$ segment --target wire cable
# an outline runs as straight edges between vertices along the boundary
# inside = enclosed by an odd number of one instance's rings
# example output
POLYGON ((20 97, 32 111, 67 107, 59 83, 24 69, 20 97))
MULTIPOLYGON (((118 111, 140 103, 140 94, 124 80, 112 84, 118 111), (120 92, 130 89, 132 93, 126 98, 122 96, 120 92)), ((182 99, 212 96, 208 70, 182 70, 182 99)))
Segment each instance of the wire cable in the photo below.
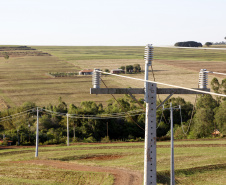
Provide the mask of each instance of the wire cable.
POLYGON ((139 81, 148 82, 162 85, 176 88, 183 89, 187 90, 201 93, 206 94, 214 95, 219 96, 226 97, 226 95, 217 93, 209 92, 201 90, 193 89, 179 86, 175 85, 168 84, 160 82, 158 82, 147 80, 137 78, 131 77, 120 75, 108 73, 107 72, 97 71, 105 74, 107 74, 119 77, 131 79, 139 81))
POLYGON ((31 109, 18 113, 8 116, 7 116, 0 118, 0 120, 4 120, 4 119, 13 117, 14 115, 14 117, 18 115, 26 113, 32 110, 33 111, 34 111, 34 107, 33 109, 31 109))
MULTIPOLYGON (((134 122, 134 120, 128 113, 128 115, 131 119, 138 127, 144 131, 145 131, 145 129, 141 127, 138 123, 137 124, 135 120, 134 122)), ((118 104, 124 111, 125 113, 125 110, 123 106, 119 103, 113 94, 110 95, 115 99, 115 100, 118 104)), ((106 84, 105 83, 102 78, 100 78, 102 82, 105 86, 107 88, 108 88, 106 84)))
POLYGON ((210 71, 205 71, 203 72, 216 74, 222 75, 226 75, 226 73, 222 73, 210 71))

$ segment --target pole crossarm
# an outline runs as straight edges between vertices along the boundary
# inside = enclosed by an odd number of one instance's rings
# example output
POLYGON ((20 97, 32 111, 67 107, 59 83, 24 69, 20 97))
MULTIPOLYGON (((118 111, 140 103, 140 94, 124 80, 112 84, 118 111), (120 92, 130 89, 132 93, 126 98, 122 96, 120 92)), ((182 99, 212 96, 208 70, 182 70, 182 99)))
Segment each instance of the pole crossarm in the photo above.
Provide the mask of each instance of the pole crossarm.
MULTIPOLYGON (((145 94, 144 88, 90 88, 90 94, 145 94)), ((202 92, 198 92, 190 90, 183 89, 177 88, 157 88, 157 94, 203 94, 202 92)), ((194 88, 194 90, 198 90, 210 92, 210 89, 202 89, 194 88)))

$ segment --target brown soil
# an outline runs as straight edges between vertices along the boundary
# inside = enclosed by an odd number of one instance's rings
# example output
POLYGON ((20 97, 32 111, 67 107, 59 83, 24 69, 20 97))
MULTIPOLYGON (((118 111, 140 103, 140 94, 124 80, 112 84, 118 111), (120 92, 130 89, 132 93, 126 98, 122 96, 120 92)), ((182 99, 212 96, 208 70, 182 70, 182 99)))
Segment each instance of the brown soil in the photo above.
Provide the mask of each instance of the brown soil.
POLYGON ((83 158, 82 160, 112 160, 121 158, 124 156, 118 155, 102 155, 98 156, 92 156, 83 158))
POLYGON ((158 61, 160 63, 167 64, 165 65, 170 65, 178 67, 195 71, 200 71, 200 69, 207 69, 209 71, 219 72, 222 73, 226 73, 226 62, 218 62, 214 61, 214 62, 203 61, 199 61, 179 60, 173 60, 175 61, 167 60, 155 60, 158 61))
POLYGON ((71 170, 81 171, 98 172, 102 172, 109 173, 113 175, 115 179, 114 182, 115 185, 141 185, 143 182, 143 176, 141 172, 124 169, 115 168, 109 167, 91 166, 78 164, 65 162, 60 161, 44 160, 33 160, 31 161, 20 161, 15 163, 19 163, 35 164, 42 165, 47 165, 56 168, 71 170))

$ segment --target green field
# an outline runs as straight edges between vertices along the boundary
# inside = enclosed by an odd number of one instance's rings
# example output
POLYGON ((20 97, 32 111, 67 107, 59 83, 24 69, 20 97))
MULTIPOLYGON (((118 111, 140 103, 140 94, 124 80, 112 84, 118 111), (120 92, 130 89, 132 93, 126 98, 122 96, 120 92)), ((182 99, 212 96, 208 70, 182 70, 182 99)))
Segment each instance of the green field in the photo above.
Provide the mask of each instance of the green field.
MULTIPOLYGON (((112 169, 120 169, 126 171, 133 171, 139 174, 143 174, 144 143, 110 143, 108 144, 79 144, 68 146, 61 146, 39 147, 39 159, 34 159, 35 147, 29 148, 0 149, 0 183, 17 184, 45 184, 90 184, 90 180, 94 184, 113 184, 113 177, 109 171, 104 173, 89 171, 80 171, 64 169, 57 167, 48 166, 48 161, 55 161, 60 164, 71 165, 69 166, 77 165, 90 166, 91 170, 93 166, 112 169), (42 160, 42 165, 37 163, 42 160), (45 161, 47 161, 45 166, 45 161)), ((186 141, 175 141, 175 176, 177 184, 202 184, 209 185, 213 184, 222 185, 226 182, 226 156, 225 150, 226 142, 225 138, 220 140, 208 140, 186 141)), ((157 174, 158 184, 169 184, 170 168, 170 142, 157 142, 157 174)))
MULTIPOLYGON (((73 104, 78 105, 83 101, 94 101, 106 105, 106 101, 113 97, 109 95, 102 96, 90 95, 89 90, 92 86, 92 80, 91 76, 82 76, 59 78, 54 78, 47 73, 52 72, 77 72, 82 69, 91 69, 96 68, 103 69, 115 69, 127 65, 140 64, 143 71, 144 69, 144 61, 143 59, 144 47, 136 46, 132 47, 126 46, 117 47, 93 46, 33 46, 31 47, 52 55, 53 56, 36 56, 10 57, 7 61, 4 57, 0 57, 0 83, 1 87, 0 94, 0 109, 4 109, 8 107, 13 107, 21 105, 26 101, 36 102, 38 106, 43 106, 49 104, 56 104, 59 96, 68 104, 73 104)), ((198 83, 198 73, 201 68, 221 72, 226 72, 226 50, 202 50, 186 49, 164 48, 154 48, 154 56, 153 67, 156 81, 176 85, 192 88, 196 88, 198 83)), ((144 87, 143 82, 118 78, 110 76, 103 76, 103 79, 108 87, 144 87)), ((188 101, 194 102, 195 96, 190 95, 182 96, 188 101)), ((132 76, 138 78, 144 78, 143 72, 140 74, 133 74, 132 76)), ((210 74, 209 79, 209 84, 214 76, 210 74)), ((152 74, 150 71, 150 79, 153 80, 152 74)), ((220 75, 218 79, 224 79, 220 75)), ((165 96, 160 97, 162 100, 165 96)), ((105 87, 102 83, 101 87, 105 87)), ((141 94, 139 97, 143 97, 141 94)))

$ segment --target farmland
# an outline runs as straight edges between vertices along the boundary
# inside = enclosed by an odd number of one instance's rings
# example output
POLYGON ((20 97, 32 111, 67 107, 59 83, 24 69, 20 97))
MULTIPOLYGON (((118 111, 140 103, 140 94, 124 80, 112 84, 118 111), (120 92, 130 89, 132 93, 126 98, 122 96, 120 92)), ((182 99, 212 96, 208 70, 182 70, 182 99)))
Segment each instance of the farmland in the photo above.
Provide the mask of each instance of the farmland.
MULTIPOLYGON (((0 147, 0 153, 1 157, 0 162, 1 166, 0 173, 0 183, 17 184, 92 184, 104 184, 108 185, 113 184, 113 179, 118 184, 142 184, 143 162, 143 148, 144 146, 142 142, 136 143, 80 144, 76 144, 69 146, 57 145, 59 146, 40 147, 38 159, 34 159, 34 147, 15 147, 4 149, 0 147), (131 183, 129 179, 133 179, 131 183)), ((225 138, 220 140, 201 140, 175 141, 175 174, 177 184, 204 184, 208 185, 213 184, 223 185, 226 179, 226 157, 225 152, 226 142, 225 138)), ((157 170, 158 184, 169 184, 170 154, 170 142, 158 142, 157 147, 157 170)))
MULTIPOLYGON (((93 101, 106 105, 111 96, 90 95, 89 90, 92 86, 92 80, 91 76, 81 76, 55 77, 49 74, 65 73, 70 74, 77 74, 79 70, 87 68, 112 69, 127 65, 140 64, 143 71, 144 68, 143 52, 144 47, 85 47, 39 46, 32 46, 35 50, 27 51, 21 50, 11 51, 3 51, 9 53, 9 58, 0 57, 0 81, 1 87, 0 94, 1 110, 16 107, 27 101, 34 102, 39 106, 45 106, 50 103, 56 105, 60 96, 68 105, 73 103, 78 106, 83 101, 93 101)), ((118 184, 126 182, 131 185, 131 178, 134 184, 142 184, 143 176, 143 154, 144 150, 143 142, 138 143, 83 144, 79 143, 67 147, 63 145, 40 147, 39 158, 34 160, 34 147, 0 147, 0 184, 6 184, 114 184, 118 184)), ((179 184, 223 184, 226 180, 225 151, 226 139, 220 139, 218 140, 200 140, 176 141, 175 146, 175 159, 176 181, 179 184)), ((164 48, 155 48, 155 59, 153 62, 154 76, 156 81, 192 88, 196 88, 198 83, 198 73, 200 69, 205 68, 211 71, 226 72, 226 50, 203 50, 164 48)), ((169 142, 158 142, 157 146, 158 184, 169 184, 170 151, 169 146, 169 142)), ((117 78, 107 75, 101 77, 108 87, 144 87, 142 82, 117 78)), ((195 95, 181 96, 188 101, 194 102, 195 95)), ((144 73, 143 72, 136 74, 125 74, 127 75, 143 79, 144 73)), ((214 76, 209 74, 209 84, 214 76)), ((153 75, 150 70, 150 79, 153 80, 153 75)), ((224 78, 216 76, 221 80, 224 78)), ((105 87, 102 83, 100 87, 105 87)), ((159 97, 163 99, 164 95, 159 97)))
MULTIPOLYGON (((0 79, 1 89, 0 93, 1 103, 0 109, 22 105, 26 101, 31 101, 37 103, 40 107, 50 103, 54 105, 60 96, 68 104, 80 105, 81 100, 92 101, 106 105, 106 101, 110 99, 111 95, 101 96, 90 95, 88 90, 92 87, 91 80, 91 76, 81 76, 62 78, 54 78, 47 74, 51 72, 56 73, 72 72, 77 73, 79 70, 87 68, 114 69, 126 65, 140 64, 143 71, 144 67, 144 62, 143 57, 144 47, 103 47, 49 46, 31 46, 42 53, 47 53, 52 56, 30 56, 29 54, 22 56, 12 55, 7 61, 4 57, 0 57, 0 79)), ((198 73, 201 68, 205 68, 212 71, 225 72, 226 66, 226 51, 222 50, 202 50, 163 48, 155 48, 155 59, 153 63, 153 67, 156 81, 193 88, 196 88, 198 83, 198 73)), ((108 87, 143 87, 143 83, 108 76, 104 76, 103 79, 108 87)), ((189 101, 194 102, 194 96, 181 96, 189 101)), ((133 77, 143 78, 144 74, 133 74, 133 77)), ((209 83, 212 79, 214 75, 209 75, 209 83)), ((153 79, 151 72, 150 73, 150 79, 153 79)), ((159 98, 164 98, 164 96, 159 98)))

